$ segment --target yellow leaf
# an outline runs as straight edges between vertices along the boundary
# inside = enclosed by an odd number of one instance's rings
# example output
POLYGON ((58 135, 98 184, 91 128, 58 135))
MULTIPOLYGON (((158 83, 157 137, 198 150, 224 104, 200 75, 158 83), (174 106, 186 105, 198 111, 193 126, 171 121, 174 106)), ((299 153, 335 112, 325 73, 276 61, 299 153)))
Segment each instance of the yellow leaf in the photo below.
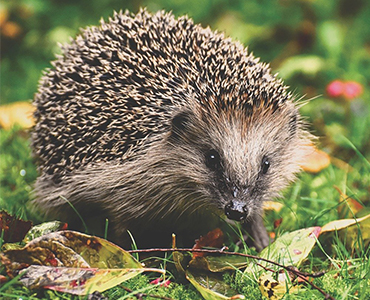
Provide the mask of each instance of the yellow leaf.
POLYGON ((344 219, 330 222, 322 227, 322 232, 320 236, 320 242, 326 250, 328 249, 332 243, 331 241, 335 238, 340 240, 344 245, 347 250, 352 252, 357 250, 363 249, 367 249, 370 243, 370 214, 369 214, 361 218, 353 219, 344 219))
POLYGON ((307 172, 314 173, 316 173, 322 170, 330 165, 330 158, 328 154, 323 151, 318 149, 312 145, 312 149, 306 157, 305 161, 301 164, 302 169, 307 172))
POLYGON ((338 187, 334 186, 335 189, 339 192, 340 196, 339 202, 342 204, 338 206, 338 213, 339 217, 343 218, 343 217, 356 215, 359 211, 363 209, 363 207, 359 202, 343 193, 338 187), (349 212, 350 209, 350 214, 349 212))
POLYGON ((369 218, 370 218, 370 214, 361 218, 355 219, 345 219, 333 221, 328 223, 322 227, 321 233, 331 231, 339 230, 361 222, 369 218))
POLYGON ((263 273, 259 278, 258 282, 259 288, 263 296, 267 297, 269 299, 273 300, 277 300, 282 299, 285 294, 289 291, 291 292, 298 290, 298 286, 292 286, 291 279, 287 278, 286 273, 280 273, 276 281, 270 273, 263 273))
POLYGON ((274 201, 267 201, 263 202, 263 209, 266 210, 270 210, 278 212, 282 209, 283 205, 282 203, 274 201))
POLYGON ((10 129, 14 124, 18 124, 23 128, 31 128, 34 124, 33 116, 34 108, 31 103, 27 102, 17 102, 0 106, 0 127, 6 129, 10 129))
POLYGON ((236 294, 236 292, 229 287, 222 279, 222 278, 215 273, 199 274, 193 275, 188 269, 185 276, 190 282, 198 291, 202 295, 205 300, 230 300, 245 299, 245 295, 236 294))

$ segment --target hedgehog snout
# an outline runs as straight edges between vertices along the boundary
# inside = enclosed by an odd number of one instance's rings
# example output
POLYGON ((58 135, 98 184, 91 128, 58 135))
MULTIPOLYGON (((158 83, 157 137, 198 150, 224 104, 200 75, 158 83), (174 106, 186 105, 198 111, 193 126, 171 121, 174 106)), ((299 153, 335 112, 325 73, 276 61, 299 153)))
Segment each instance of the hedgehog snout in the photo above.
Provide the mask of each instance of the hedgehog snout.
POLYGON ((230 200, 225 206, 224 208, 225 214, 229 219, 238 221, 242 221, 246 219, 249 215, 250 211, 249 210, 246 202, 243 196, 244 196, 248 193, 248 189, 243 189, 245 190, 240 189, 236 186, 233 186, 230 191, 232 196, 230 200))
POLYGON ((248 210, 246 205, 245 202, 238 200, 234 199, 231 201, 226 205, 225 206, 225 214, 227 217, 228 218, 232 220, 241 221, 245 220, 248 214, 248 210))

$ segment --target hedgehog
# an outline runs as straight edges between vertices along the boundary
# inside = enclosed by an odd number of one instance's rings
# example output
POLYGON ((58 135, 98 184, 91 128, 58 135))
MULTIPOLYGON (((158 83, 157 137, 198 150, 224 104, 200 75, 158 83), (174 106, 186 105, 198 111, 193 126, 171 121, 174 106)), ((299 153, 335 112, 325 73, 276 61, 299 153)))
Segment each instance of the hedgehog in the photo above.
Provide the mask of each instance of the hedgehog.
POLYGON ((128 230, 140 247, 161 246, 170 242, 172 232, 186 244, 213 229, 233 222, 243 227, 256 249, 268 246, 269 240, 262 218, 263 203, 280 195, 281 190, 295 178, 311 137, 299 112, 300 103, 277 76, 272 74, 269 65, 261 62, 240 43, 195 23, 187 16, 176 18, 173 14, 162 11, 152 14, 142 8, 138 13, 116 12, 107 22, 102 20, 99 26, 88 27, 66 45, 61 46, 62 52, 44 73, 34 100, 36 122, 30 138, 33 152, 37 160, 39 175, 35 184, 35 202, 37 207, 48 216, 69 222, 73 228, 82 225, 76 211, 92 226, 102 227, 107 222, 110 239, 121 245, 128 245, 128 230))

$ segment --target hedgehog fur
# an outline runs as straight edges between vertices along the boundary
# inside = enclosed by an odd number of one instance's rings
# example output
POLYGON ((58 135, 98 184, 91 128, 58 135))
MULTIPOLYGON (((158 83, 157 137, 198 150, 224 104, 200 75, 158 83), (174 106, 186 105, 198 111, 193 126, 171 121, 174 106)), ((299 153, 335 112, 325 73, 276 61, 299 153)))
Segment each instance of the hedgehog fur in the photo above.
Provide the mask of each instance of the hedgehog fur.
POLYGON ((62 53, 43 76, 34 99, 36 124, 32 133, 33 152, 38 161, 39 176, 35 186, 35 202, 47 215, 78 224, 78 218, 66 200, 80 212, 85 220, 108 219, 113 240, 123 245, 127 239, 125 233, 128 228, 143 247, 157 245, 164 238, 170 241, 169 233, 176 232, 180 238, 191 240, 224 222, 224 215, 244 223, 258 248, 266 247, 268 240, 260 214, 263 201, 277 196, 299 170, 299 164, 305 154, 309 136, 298 112, 298 105, 281 80, 272 75, 268 65, 261 63, 240 44, 221 34, 195 24, 187 17, 175 18, 172 14, 161 11, 155 14, 141 10, 135 15, 119 12, 98 27, 89 27, 67 45, 62 46, 62 53))

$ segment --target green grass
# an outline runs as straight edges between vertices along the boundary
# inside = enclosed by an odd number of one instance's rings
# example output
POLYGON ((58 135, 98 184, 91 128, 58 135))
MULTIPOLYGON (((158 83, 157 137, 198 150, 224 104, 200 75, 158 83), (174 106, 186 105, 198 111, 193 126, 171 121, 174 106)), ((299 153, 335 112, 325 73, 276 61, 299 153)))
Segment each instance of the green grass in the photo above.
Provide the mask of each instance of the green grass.
MULTIPOLYGON (((112 10, 127 9, 137 11, 140 6, 147 6, 150 11, 164 9, 178 15, 186 13, 196 21, 225 32, 230 36, 241 41, 263 61, 268 61, 297 95, 305 95, 304 99, 314 99, 300 110, 309 121, 311 131, 319 137, 320 148, 330 154, 333 159, 331 165, 317 174, 302 173, 297 180, 284 193, 282 210, 269 212, 265 217, 265 223, 269 232, 280 234, 301 228, 323 225, 330 221, 345 217, 352 218, 352 214, 342 215, 337 210, 346 204, 339 202, 340 196, 334 185, 349 197, 355 199, 365 207, 362 214, 370 213, 370 89, 369 20, 370 4, 365 1, 356 0, 296 1, 221 0, 213 1, 141 0, 97 0, 65 1, 33 0, 4 0, 0 6, 0 14, 5 21, 18 25, 20 29, 19 35, 2 35, 1 79, 0 97, 2 103, 31 99, 36 91, 41 72, 54 57, 53 53, 58 52, 57 42, 68 42, 68 37, 76 34, 81 26, 97 25, 101 15, 106 19, 112 15, 112 10), (324 90, 332 80, 355 81, 363 85, 364 93, 350 101, 340 98, 330 98, 324 90), (282 218, 282 224, 274 229, 274 222, 282 218)), ((370 277, 369 248, 360 247, 354 251, 335 238, 332 244, 312 253, 301 268, 306 272, 327 271, 325 276, 313 280, 315 284, 337 299, 370 299, 370 277)), ((39 223, 43 220, 31 208, 32 186, 37 176, 36 168, 30 153, 27 131, 17 127, 8 130, 0 129, 0 208, 23 219, 39 223)), ((180 299, 201 299, 200 295, 188 284, 184 284, 174 269, 170 258, 157 262, 169 270, 167 276, 174 282, 168 289, 157 287, 149 293, 180 299)), ((51 291, 41 291, 28 290, 12 280, 0 287, 0 299, 87 299, 51 291)), ((256 282, 247 278, 240 272, 223 277, 239 292, 247 294, 251 299, 262 299, 256 282)), ((136 292, 154 288, 147 283, 159 275, 147 274, 132 279, 124 285, 136 292)), ((283 299, 324 299, 317 290, 307 287, 300 290, 298 294, 288 295, 283 299)), ((129 293, 120 287, 115 287, 103 294, 110 299, 126 298, 129 293)), ((4 275, 4 269, 0 265, 0 273, 4 275)))
MULTIPOLYGON (((339 168, 333 165, 317 174, 302 173, 299 179, 290 188, 286 190, 283 198, 284 208, 279 212, 274 211, 267 214, 265 218, 268 230, 279 234, 306 227, 323 225, 330 221, 338 219, 338 206, 343 204, 339 204, 339 194, 333 187, 337 186, 349 196, 366 205, 369 200, 369 189, 370 175, 368 163, 363 154, 353 156, 350 162, 353 168, 351 172, 339 168), (283 221, 277 229, 273 229, 273 222, 281 217, 283 221)), ((349 249, 338 240, 334 240, 331 249, 323 249, 325 253, 318 250, 311 254, 301 269, 307 272, 316 272, 320 270, 324 270, 328 273, 312 282, 337 299, 370 299, 370 276, 369 249, 361 248, 356 251, 349 249)), ((31 219, 36 223, 40 222, 39 218, 30 211, 30 204, 32 184, 36 177, 36 170, 30 154, 28 139, 28 133, 17 128, 8 131, 0 130, 1 163, 0 174, 1 186, 0 207, 24 219, 31 219)), ((145 293, 170 297, 174 299, 202 299, 198 292, 188 284, 183 284, 173 267, 171 259, 163 261, 159 260, 158 266, 165 266, 169 271, 168 275, 172 282, 169 288, 155 287, 147 283, 154 279, 159 275, 141 275, 126 282, 124 286, 136 292, 145 291, 145 293)), ((0 295, 5 299, 68 299, 81 299, 77 297, 52 291, 35 290, 29 290, 18 284, 15 279, 0 288, 0 295)), ((251 299, 262 299, 257 283, 245 277, 241 271, 228 275, 223 279, 240 293, 250 295, 251 299)), ((301 288, 298 294, 284 296, 287 299, 322 299, 322 295, 317 290, 310 288, 301 288)), ((125 299, 130 294, 119 286, 102 293, 110 299, 125 299)))
POLYGON ((36 168, 32 158, 28 140, 28 132, 16 126, 9 130, 0 129, 0 152, 1 156, 0 163, 0 208, 7 210, 10 214, 15 215, 25 220, 31 219, 36 221, 40 221, 36 214, 33 214, 30 209, 30 201, 32 189, 32 186, 37 176, 36 168))

